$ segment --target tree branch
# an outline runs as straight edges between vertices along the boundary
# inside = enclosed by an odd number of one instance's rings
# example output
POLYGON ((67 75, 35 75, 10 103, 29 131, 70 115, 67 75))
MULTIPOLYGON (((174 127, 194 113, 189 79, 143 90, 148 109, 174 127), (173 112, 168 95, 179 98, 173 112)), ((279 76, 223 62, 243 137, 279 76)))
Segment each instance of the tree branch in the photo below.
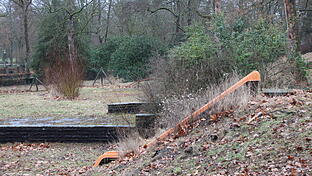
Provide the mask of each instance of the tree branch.
POLYGON ((93 1, 94 0, 92 0, 90 1, 83 6, 79 9, 76 11, 71 13, 66 9, 65 9, 69 15, 70 17, 71 18, 77 14, 78 14, 86 7, 90 5, 93 1))
POLYGON ((177 15, 171 10, 167 8, 163 7, 159 8, 155 10, 150 10, 148 7, 147 11, 153 13, 158 12, 156 11, 164 10, 169 12, 176 18, 178 18, 178 15, 177 15))
MULTIPOLYGON (((158 11, 163 10, 170 12, 176 19, 180 17, 177 15, 171 10, 167 8, 163 7, 162 7, 160 8, 159 8, 155 10, 150 10, 149 8, 146 10, 152 14, 158 12, 158 11)), ((180 23, 179 25, 176 21, 175 23, 179 29, 183 32, 185 32, 184 29, 183 30, 180 26, 180 23)))
POLYGON ((21 7, 23 7, 22 1, 12 0, 11 0, 12 2, 21 7))

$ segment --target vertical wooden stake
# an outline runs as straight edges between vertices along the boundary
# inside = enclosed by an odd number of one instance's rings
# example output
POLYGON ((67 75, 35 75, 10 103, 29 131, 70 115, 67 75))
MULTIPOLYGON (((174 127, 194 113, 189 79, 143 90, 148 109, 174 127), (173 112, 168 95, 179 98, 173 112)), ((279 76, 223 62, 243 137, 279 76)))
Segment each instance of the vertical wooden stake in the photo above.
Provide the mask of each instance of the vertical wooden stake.
POLYGON ((251 95, 254 96, 256 96, 258 92, 259 81, 250 81, 248 82, 247 83, 248 88, 249 87, 251 95))

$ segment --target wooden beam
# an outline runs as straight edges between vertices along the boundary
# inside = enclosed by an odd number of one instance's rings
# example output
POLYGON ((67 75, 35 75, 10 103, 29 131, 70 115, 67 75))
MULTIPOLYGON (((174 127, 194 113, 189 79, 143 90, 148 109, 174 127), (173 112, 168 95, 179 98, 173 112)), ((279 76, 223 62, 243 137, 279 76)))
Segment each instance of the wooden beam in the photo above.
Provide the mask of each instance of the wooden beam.
MULTIPOLYGON (((258 71, 253 71, 245 77, 216 97, 200 108, 191 114, 191 115, 187 116, 174 127, 169 129, 163 133, 157 138, 149 143, 146 144, 142 147, 146 148, 150 147, 154 145, 159 141, 161 141, 165 139, 169 136, 175 133, 180 131, 182 128, 182 130, 186 129, 193 120, 196 120, 197 117, 210 108, 216 103, 223 99, 226 96, 232 93, 239 88, 245 84, 249 82, 257 82, 261 81, 260 74, 258 71)), ((106 152, 98 158, 93 166, 95 167, 99 165, 103 159, 107 159, 108 156, 109 158, 111 153, 106 152)), ((114 156, 118 156, 118 158, 114 158, 117 159, 119 158, 119 153, 115 151, 114 156)))

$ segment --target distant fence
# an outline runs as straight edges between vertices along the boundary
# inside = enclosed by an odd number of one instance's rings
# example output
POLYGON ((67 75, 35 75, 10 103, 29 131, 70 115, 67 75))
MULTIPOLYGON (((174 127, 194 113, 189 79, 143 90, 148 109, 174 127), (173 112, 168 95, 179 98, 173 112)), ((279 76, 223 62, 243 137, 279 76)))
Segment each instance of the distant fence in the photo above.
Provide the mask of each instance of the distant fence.
POLYGON ((12 73, 10 74, 0 74, 0 86, 5 86, 21 84, 30 84, 31 82, 31 74, 33 73, 12 73))

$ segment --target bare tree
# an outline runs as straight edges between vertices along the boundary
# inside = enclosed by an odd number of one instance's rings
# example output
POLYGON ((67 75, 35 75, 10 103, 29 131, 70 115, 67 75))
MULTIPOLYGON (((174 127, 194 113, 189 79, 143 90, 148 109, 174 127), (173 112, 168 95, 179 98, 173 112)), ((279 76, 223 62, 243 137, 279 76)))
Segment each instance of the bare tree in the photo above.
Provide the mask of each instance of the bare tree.
POLYGON ((104 42, 108 41, 107 40, 109 28, 110 22, 111 11, 112 5, 112 0, 109 0, 109 4, 108 9, 106 23, 106 28, 104 38, 104 42))
POLYGON ((287 27, 288 47, 289 56, 300 51, 299 38, 299 31, 298 20, 296 10, 296 0, 284 0, 285 11, 287 27))
POLYGON ((75 70, 75 63, 77 62, 78 56, 76 41, 76 37, 75 37, 78 33, 75 29, 75 19, 76 15, 80 14, 83 10, 91 4, 93 0, 92 0, 88 2, 82 2, 81 7, 77 8, 75 5, 75 0, 67 0, 66 3, 67 8, 65 9, 68 15, 67 22, 67 30, 68 30, 67 34, 68 46, 69 62, 71 66, 72 71, 74 72, 75 70))
POLYGON ((99 43, 102 44, 103 42, 103 38, 100 31, 102 30, 100 30, 102 26, 102 5, 101 0, 99 0, 97 1, 98 11, 98 16, 97 21, 98 19, 97 23, 98 27, 96 34, 97 32, 99 43))
POLYGON ((23 17, 24 36, 25 48, 25 71, 29 71, 28 66, 28 64, 30 56, 30 47, 29 40, 28 23, 28 18, 29 8, 32 3, 32 0, 11 0, 16 4, 22 9, 23 17))

